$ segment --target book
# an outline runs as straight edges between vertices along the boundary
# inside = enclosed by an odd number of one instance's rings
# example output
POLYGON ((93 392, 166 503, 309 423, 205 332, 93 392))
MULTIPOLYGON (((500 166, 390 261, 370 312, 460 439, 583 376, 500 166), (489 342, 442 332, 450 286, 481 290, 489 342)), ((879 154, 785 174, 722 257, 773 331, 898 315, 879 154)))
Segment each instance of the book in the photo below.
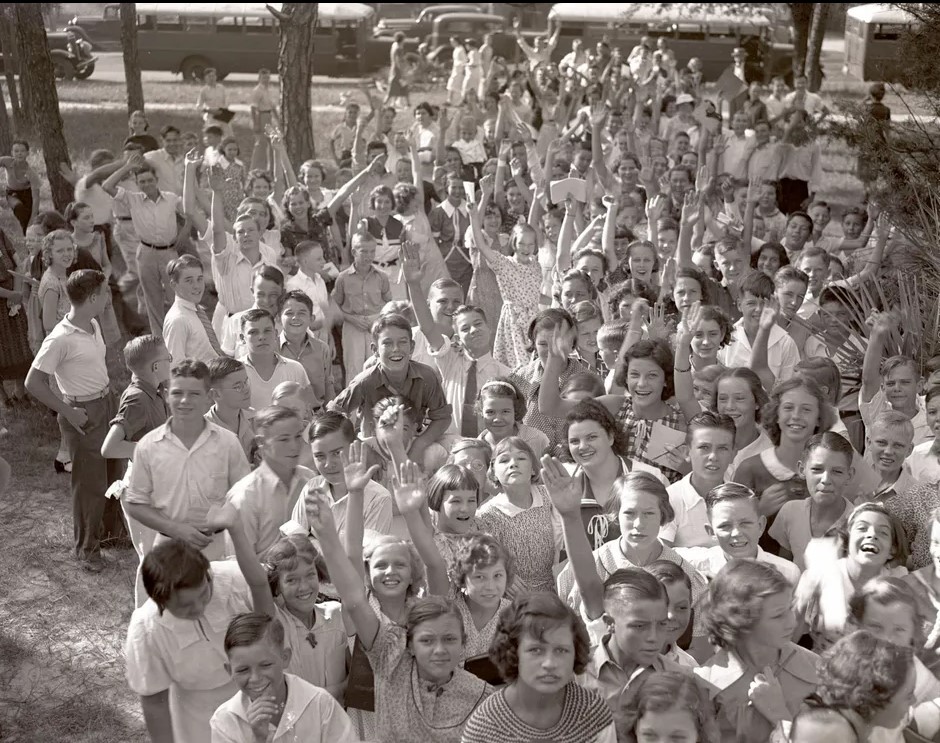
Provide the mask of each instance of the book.
POLYGON ((585 204, 587 200, 587 194, 586 181, 578 178, 565 178, 551 183, 550 188, 550 194, 552 203, 557 204, 563 204, 569 195, 577 201, 585 204))

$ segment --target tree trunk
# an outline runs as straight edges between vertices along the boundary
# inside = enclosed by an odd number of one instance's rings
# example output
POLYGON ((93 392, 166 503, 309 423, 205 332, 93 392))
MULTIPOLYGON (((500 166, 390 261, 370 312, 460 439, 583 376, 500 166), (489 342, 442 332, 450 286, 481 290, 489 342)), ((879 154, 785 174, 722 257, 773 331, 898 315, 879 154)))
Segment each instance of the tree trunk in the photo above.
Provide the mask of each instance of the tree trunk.
POLYGON ((0 87, 0 152, 5 153, 10 152, 12 140, 13 139, 10 120, 6 104, 5 97, 0 87))
POLYGON ((13 127, 14 131, 23 134, 28 127, 28 121, 25 110, 21 104, 22 100, 17 88, 16 74, 18 73, 18 54, 16 38, 13 30, 12 5, 0 9, 0 46, 2 46, 4 59, 4 70, 9 96, 13 127))
POLYGON ((788 3, 793 24, 794 43, 793 72, 795 76, 804 73, 810 27, 813 14, 813 3, 788 3))
POLYGON ((311 113, 311 79, 313 72, 313 39, 318 13, 318 3, 283 3, 279 12, 275 14, 280 22, 279 29, 280 36, 278 66, 278 72, 281 89, 281 125, 290 162, 295 166, 315 156, 315 149, 311 113))
POLYGON ((825 34, 826 24, 829 12, 829 3, 815 3, 807 46, 805 69, 808 79, 808 89, 812 92, 817 92, 822 85, 821 49, 825 34))
POLYGON ((68 148, 64 135, 53 65, 49 52, 43 16, 39 4, 17 3, 15 7, 15 24, 18 43, 23 59, 29 59, 29 64, 22 65, 21 78, 23 90, 28 90, 35 116, 42 124, 39 129, 46 171, 55 208, 61 212, 74 198, 74 188, 60 173, 61 163, 71 166, 68 148))
POLYGON ((144 99, 138 53, 138 42, 136 22, 136 3, 120 3, 121 33, 122 49, 127 91, 128 114, 144 110, 144 99))

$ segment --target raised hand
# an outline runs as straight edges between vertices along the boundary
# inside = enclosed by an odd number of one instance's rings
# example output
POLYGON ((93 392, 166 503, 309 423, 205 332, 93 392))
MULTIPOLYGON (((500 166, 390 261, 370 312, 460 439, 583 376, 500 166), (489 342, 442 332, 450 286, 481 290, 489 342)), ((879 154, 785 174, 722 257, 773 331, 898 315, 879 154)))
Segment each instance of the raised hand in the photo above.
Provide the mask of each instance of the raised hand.
POLYGON ((193 148, 186 153, 184 160, 184 164, 188 166, 198 166, 202 164, 204 160, 203 153, 197 148, 193 148))
POLYGON ((393 483, 394 497, 399 510, 403 514, 420 510, 426 499, 426 482, 420 468, 416 463, 409 461, 401 464, 393 483))
POLYGON ((658 339, 664 341, 668 339, 670 329, 665 317, 665 303, 661 302, 656 302, 653 306, 648 325, 648 334, 651 339, 658 339))
POLYGON ((330 506, 329 485, 322 476, 317 476, 308 482, 305 500, 305 508, 308 525, 319 538, 323 535, 336 532, 335 520, 330 506))
POLYGON ((699 221, 701 205, 699 195, 692 190, 685 194, 681 211, 681 219, 683 224, 693 226, 699 221))
POLYGON ((487 197, 493 193, 495 186, 495 175, 491 173, 483 177, 480 181, 480 190, 483 197, 487 197))
POLYGON ((604 103, 600 103, 594 105, 591 109, 590 119, 592 126, 601 128, 609 115, 609 107, 604 103))
POLYGON ((869 220, 871 220, 874 222, 878 220, 882 212, 881 208, 878 204, 873 201, 869 201, 866 208, 869 220))
POLYGON ((549 357, 566 361, 574 346, 568 332, 561 328, 556 326, 553 330, 548 349, 549 357))
POLYGON ((410 241, 404 241, 400 250, 400 257, 403 276, 407 282, 420 282, 423 274, 423 270, 421 262, 420 250, 416 244, 410 241))
POLYGON ((227 502, 220 505, 213 504, 208 510, 204 525, 208 531, 217 531, 223 529, 228 530, 232 528, 238 520, 238 510, 230 503, 227 502))
POLYGON ((362 492, 379 469, 378 465, 367 466, 367 449, 361 442, 355 441, 349 448, 348 452, 341 455, 346 486, 349 491, 362 492))
POLYGON ((526 144, 530 144, 534 141, 531 129, 523 121, 519 121, 515 128, 516 136, 518 140, 526 144))
POLYGON ((759 322, 759 328, 765 330, 770 330, 777 324, 779 311, 775 301, 771 301, 763 308, 759 322))
POLYGON ((520 159, 513 157, 510 163, 510 171, 513 178, 518 178, 522 176, 524 172, 523 164, 520 159))
POLYGON ((748 188, 746 198, 747 204, 756 204, 759 202, 760 194, 760 189, 761 183, 759 179, 751 179, 748 184, 748 188))
POLYGON ((542 478, 548 492, 553 505, 561 515, 579 513, 582 492, 577 480, 569 475, 567 471, 557 458, 544 454, 541 458, 542 468, 542 478))
POLYGON ((646 208, 647 221, 654 224, 660 217, 665 208, 666 200, 665 196, 662 194, 658 194, 647 201, 646 208))
POLYGON ((227 181, 225 176, 225 172, 219 165, 214 165, 209 168, 208 177, 208 182, 210 189, 214 192, 219 192, 225 190, 227 181))
POLYGON ((866 323, 872 328, 872 333, 891 333, 899 327, 899 322, 898 318, 894 312, 885 312, 873 310, 866 323))

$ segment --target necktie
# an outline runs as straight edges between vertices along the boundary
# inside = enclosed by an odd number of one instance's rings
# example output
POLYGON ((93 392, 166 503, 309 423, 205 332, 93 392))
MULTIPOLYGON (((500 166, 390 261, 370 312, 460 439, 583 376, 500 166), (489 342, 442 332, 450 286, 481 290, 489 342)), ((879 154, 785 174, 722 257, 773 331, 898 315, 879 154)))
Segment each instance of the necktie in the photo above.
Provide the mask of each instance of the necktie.
POLYGON ((196 304, 196 313, 204 328, 211 346, 217 355, 221 357, 225 355, 222 350, 215 332, 205 310, 200 306, 196 304))
POLYGON ((461 435, 470 438, 475 438, 479 434, 475 407, 475 403, 478 391, 477 384, 477 360, 471 360, 467 370, 463 402, 463 410, 461 428, 461 435))

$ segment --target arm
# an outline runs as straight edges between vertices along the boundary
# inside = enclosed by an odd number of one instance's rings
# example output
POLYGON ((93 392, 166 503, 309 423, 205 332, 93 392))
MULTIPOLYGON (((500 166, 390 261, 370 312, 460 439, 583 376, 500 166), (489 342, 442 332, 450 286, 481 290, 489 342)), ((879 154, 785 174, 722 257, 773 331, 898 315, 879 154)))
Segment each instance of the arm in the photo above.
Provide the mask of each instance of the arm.
POLYGON ((874 312, 871 322, 873 326, 869 338, 869 342, 864 355, 861 385, 859 395, 860 402, 869 403, 878 391, 881 383, 880 367, 885 344, 891 334, 894 324, 894 319, 890 313, 874 312))
POLYGON ((561 333, 556 329, 552 335, 552 341, 549 346, 549 352, 539 385, 538 405, 539 411, 543 414, 561 418, 576 407, 577 401, 562 400, 560 393, 560 377, 567 363, 568 356, 572 348, 572 340, 567 333, 561 333))
MULTIPOLYGON (((211 202, 212 238, 211 246, 213 254, 218 255, 225 252, 228 246, 225 215, 223 201, 221 193, 215 188, 213 188, 211 202)), ((210 186, 213 179, 210 176, 210 186)))
POLYGON ((689 317, 680 321, 676 336, 676 347, 674 357, 674 382, 676 399, 687 421, 702 411, 701 407, 694 395, 691 368, 691 341, 694 335, 692 328, 699 326, 697 320, 700 316, 701 310, 698 304, 689 309, 689 317))
POLYGON ((400 476, 394 488, 394 495, 399 511, 405 519, 412 541, 427 569, 428 588, 431 595, 447 596, 450 586, 447 570, 447 565, 433 539, 433 534, 430 526, 421 515, 426 506, 426 487, 420 467, 412 461, 400 466, 400 476))
POLYGON ((125 459, 132 460, 136 446, 136 442, 126 440, 126 433, 123 425, 119 423, 111 426, 101 448, 101 456, 107 459, 125 459))
POLYGON ((252 596, 252 604, 254 612, 271 616, 275 616, 275 607, 270 585, 265 570, 256 556, 254 548, 247 535, 241 522, 239 513, 234 506, 228 504, 222 508, 222 514, 218 523, 213 525, 224 527, 233 546, 238 566, 248 585, 252 596))
POLYGON ((88 419, 84 409, 70 407, 66 402, 53 393, 49 385, 51 375, 33 366, 29 370, 25 382, 26 390, 46 407, 62 416, 79 431, 83 433, 82 427, 88 419))
POLYGON ((42 295, 42 322, 44 333, 49 334, 58 322, 57 311, 58 299, 59 295, 58 291, 48 290, 42 295))
POLYGON ((878 230, 876 245, 869 260, 859 274, 848 277, 845 281, 846 286, 854 289, 871 278, 877 275, 883 261, 887 246, 889 234, 889 226, 886 219, 882 218, 878 220, 877 230, 878 230))
POLYGON ((134 169, 144 163, 143 157, 138 153, 134 153, 131 157, 109 176, 101 184, 103 190, 111 196, 114 197, 117 193, 118 184, 134 171, 134 169))
POLYGON ((601 183, 606 191, 612 191, 615 184, 614 180, 607 167, 602 148, 602 137, 601 128, 607 116, 607 110, 605 106, 602 110, 592 111, 591 122, 591 126, 592 165, 601 183))
MULTIPOLYGON (((679 268, 686 267, 694 267, 693 256, 693 235, 701 210, 695 194, 690 192, 686 197, 681 214, 679 238, 677 244, 677 263, 679 268)), ((657 195, 654 200, 662 200, 663 196, 657 195)), ((654 223, 650 221, 651 229, 654 223)))
POLYGON ((620 204, 620 199, 619 195, 613 194, 606 215, 602 235, 602 247, 607 260, 607 265, 612 268, 618 266, 621 262, 617 259, 615 248, 616 226, 617 215, 620 204))
POLYGON ((765 307, 762 312, 758 331, 753 342, 750 368, 760 377, 762 384, 766 390, 771 390, 777 381, 768 363, 768 346, 770 331, 777 323, 777 312, 771 307, 765 307))
POLYGON ((209 226, 205 215, 197 205, 197 198, 198 186, 196 182, 196 170, 203 159, 193 150, 185 156, 184 167, 183 194, 183 207, 185 216, 192 222, 199 234, 204 234, 209 226))
POLYGON ((369 166, 363 169, 351 179, 341 188, 336 193, 327 204, 326 207, 334 217, 340 206, 359 188, 362 183, 374 169, 384 162, 385 156, 381 155, 373 160, 369 166))
POLYGON ((140 697, 143 715, 149 736, 152 743, 174 743, 174 736, 172 726, 172 718, 169 703, 169 689, 153 695, 140 697))
POLYGON ((120 160, 115 160, 99 167, 91 171, 85 178, 86 188, 90 188, 97 184, 101 184, 112 174, 121 168, 124 163, 120 160))
MULTIPOLYGON (((441 349, 446 340, 438 328, 431 314, 426 294, 421 281, 422 273, 420 262, 420 250, 416 245, 406 244, 401 248, 402 262, 402 269, 412 301, 412 305, 419 327, 427 339, 429 348, 435 352, 441 349)), ((474 211, 471 210, 471 225, 473 222, 474 211)))

